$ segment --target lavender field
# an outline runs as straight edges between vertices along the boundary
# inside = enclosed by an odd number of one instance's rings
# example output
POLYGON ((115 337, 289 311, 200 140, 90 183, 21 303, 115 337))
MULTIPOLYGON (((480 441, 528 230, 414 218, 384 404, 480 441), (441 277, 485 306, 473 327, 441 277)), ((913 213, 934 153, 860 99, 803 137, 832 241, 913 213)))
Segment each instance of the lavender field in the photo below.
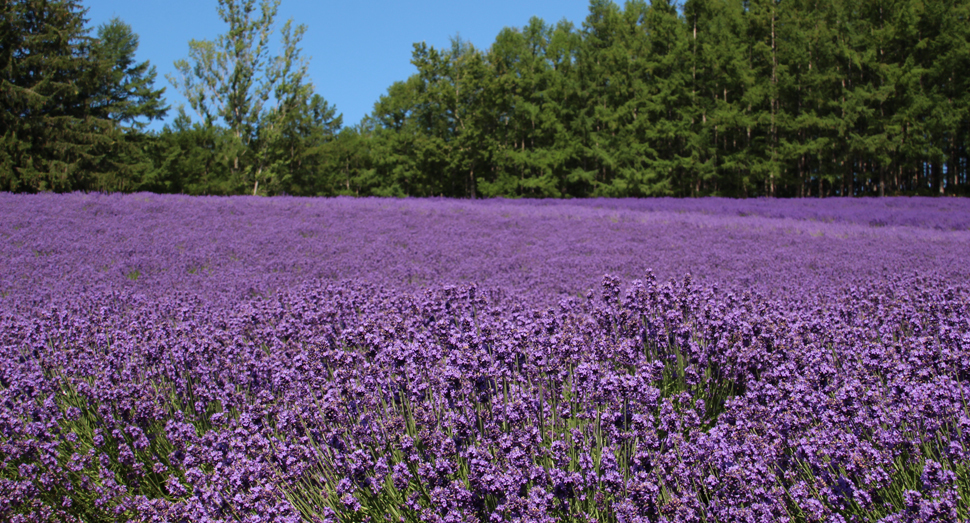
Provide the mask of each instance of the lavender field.
POLYGON ((422 200, 0 194, 0 521, 581 522, 970 521, 970 200, 958 199, 457 201, 422 200))

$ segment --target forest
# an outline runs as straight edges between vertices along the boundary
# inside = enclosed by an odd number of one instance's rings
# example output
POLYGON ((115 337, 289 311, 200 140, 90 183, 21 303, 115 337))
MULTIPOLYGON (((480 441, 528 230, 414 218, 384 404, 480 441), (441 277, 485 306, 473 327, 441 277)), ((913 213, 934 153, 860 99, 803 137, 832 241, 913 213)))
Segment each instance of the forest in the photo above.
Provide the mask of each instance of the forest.
POLYGON ((639 197, 656 196, 799 197, 970 194, 970 0, 668 0, 592 1, 582 25, 534 19, 503 29, 486 50, 455 37, 446 49, 415 43, 412 55, 415 74, 390 86, 361 123, 345 126, 339 111, 314 89, 300 44, 306 25, 275 21, 279 0, 216 0, 227 31, 213 41, 189 41, 190 55, 176 63, 177 74, 161 80, 151 63, 137 61, 138 35, 121 19, 90 28, 79 0, 5 0, 0 10, 0 192, 76 191, 330 196, 337 195, 488 197, 639 197), (167 87, 184 94, 190 107, 170 108, 163 97, 167 87), (176 116, 159 131, 147 127, 171 113, 176 116))

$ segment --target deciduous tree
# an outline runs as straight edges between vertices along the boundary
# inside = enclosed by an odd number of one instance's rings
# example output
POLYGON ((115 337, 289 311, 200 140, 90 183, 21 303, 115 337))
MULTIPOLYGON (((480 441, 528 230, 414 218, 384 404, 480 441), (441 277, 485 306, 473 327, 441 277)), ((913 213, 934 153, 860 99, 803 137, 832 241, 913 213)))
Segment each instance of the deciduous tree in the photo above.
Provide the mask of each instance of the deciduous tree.
POLYGON ((319 109, 323 99, 314 102, 313 88, 307 75, 308 60, 301 53, 300 43, 306 30, 304 25, 294 25, 290 19, 280 29, 281 54, 274 55, 270 52, 279 0, 218 0, 218 14, 229 30, 212 41, 189 41, 189 57, 175 62, 178 74, 168 76, 169 81, 185 96, 205 126, 224 123, 241 147, 240 154, 232 158, 230 183, 239 187, 250 186, 254 195, 260 192, 260 184, 272 192, 283 190, 290 175, 288 163, 280 153, 281 141, 291 140, 296 121, 305 120, 308 111, 319 109))

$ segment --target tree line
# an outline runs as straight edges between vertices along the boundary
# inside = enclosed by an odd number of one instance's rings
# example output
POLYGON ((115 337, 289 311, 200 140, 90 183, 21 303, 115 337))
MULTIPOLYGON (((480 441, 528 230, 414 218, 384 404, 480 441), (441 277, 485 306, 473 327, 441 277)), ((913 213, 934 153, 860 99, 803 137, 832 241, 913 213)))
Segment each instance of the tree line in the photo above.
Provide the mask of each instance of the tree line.
POLYGON ((525 26, 505 28, 485 51, 455 37, 446 49, 415 43, 411 61, 418 72, 390 87, 360 124, 345 127, 335 108, 314 91, 299 44, 306 27, 286 22, 277 33, 282 53, 272 56, 277 0, 218 0, 219 13, 229 30, 214 41, 193 41, 169 82, 190 101, 162 131, 145 132, 145 122, 164 117, 167 111, 151 65, 133 60, 138 38, 120 19, 101 26, 92 38, 84 27, 83 9, 76 0, 11 0, 4 4, 0 72, 4 132, 0 144, 0 189, 13 191, 72 190, 181 192, 193 194, 254 194, 491 197, 688 196, 785 197, 914 194, 970 194, 970 0, 688 0, 681 5, 668 0, 592 1, 582 26, 533 18, 525 26))

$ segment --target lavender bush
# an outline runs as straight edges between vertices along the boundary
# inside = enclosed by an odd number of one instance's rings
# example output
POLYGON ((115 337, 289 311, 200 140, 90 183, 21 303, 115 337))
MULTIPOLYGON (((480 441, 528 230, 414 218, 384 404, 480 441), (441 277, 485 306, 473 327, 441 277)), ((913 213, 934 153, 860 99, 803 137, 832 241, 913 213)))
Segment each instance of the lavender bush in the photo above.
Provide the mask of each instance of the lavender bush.
POLYGON ((77 195, 0 196, 0 519, 7 521, 616 521, 970 521, 970 264, 970 206, 963 200, 904 199, 803 202, 703 200, 537 202, 497 201, 205 198, 77 195))

